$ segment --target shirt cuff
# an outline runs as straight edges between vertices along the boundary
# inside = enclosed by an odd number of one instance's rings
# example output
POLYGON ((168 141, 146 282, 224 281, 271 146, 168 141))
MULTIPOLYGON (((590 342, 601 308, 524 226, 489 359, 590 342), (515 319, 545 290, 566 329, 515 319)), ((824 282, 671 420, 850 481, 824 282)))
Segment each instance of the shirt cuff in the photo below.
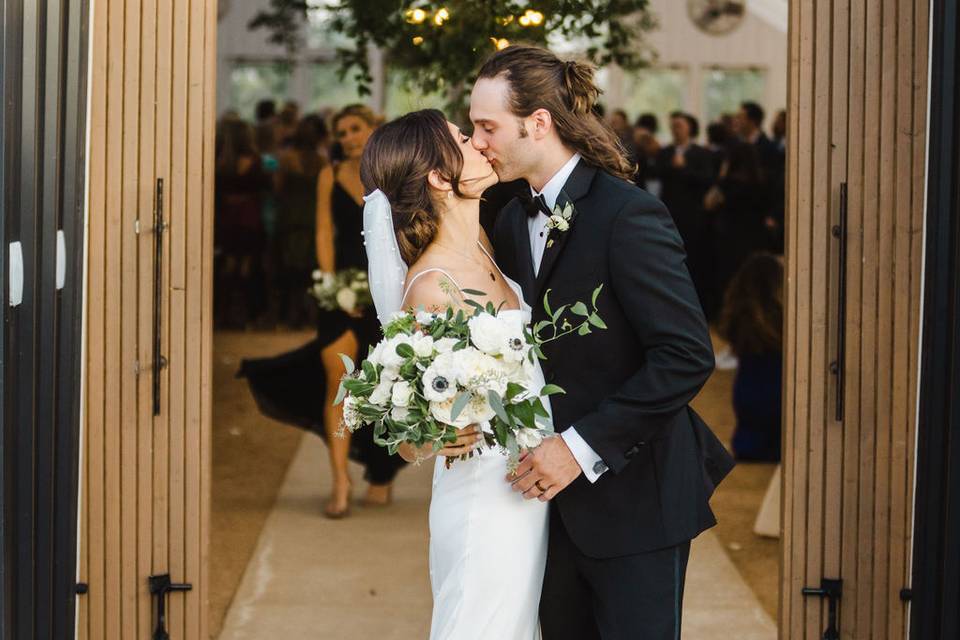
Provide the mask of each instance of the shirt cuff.
POLYGON ((594 483, 608 468, 601 458, 577 432, 574 427, 571 427, 560 434, 579 465, 588 481, 594 483))

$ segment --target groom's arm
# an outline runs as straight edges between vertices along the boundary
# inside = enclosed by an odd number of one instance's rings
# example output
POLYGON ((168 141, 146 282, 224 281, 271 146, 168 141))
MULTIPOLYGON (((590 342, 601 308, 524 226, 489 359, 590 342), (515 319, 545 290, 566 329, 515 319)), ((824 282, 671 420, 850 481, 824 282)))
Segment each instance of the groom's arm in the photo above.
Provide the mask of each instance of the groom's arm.
POLYGON ((651 205, 637 201, 626 204, 613 226, 608 257, 613 290, 639 340, 643 352, 634 354, 641 366, 622 386, 602 401, 596 410, 575 423, 576 432, 614 473, 618 473, 629 461, 625 453, 638 443, 657 439, 700 390, 713 370, 714 360, 707 324, 685 263, 686 258, 680 237, 666 208, 658 201, 651 205))

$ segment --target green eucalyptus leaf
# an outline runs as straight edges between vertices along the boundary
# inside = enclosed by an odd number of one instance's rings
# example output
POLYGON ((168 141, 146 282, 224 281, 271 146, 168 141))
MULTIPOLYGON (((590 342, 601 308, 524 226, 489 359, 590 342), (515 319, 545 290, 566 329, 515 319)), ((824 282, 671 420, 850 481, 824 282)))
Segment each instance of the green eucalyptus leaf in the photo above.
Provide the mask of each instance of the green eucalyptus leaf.
POLYGON ((600 284, 594 291, 592 297, 592 307, 596 308, 597 301, 600 294, 602 290, 604 285, 600 284))
POLYGON ((607 325, 603 321, 596 313, 592 313, 588 318, 589 323, 594 326, 600 329, 607 329, 607 325))
POLYGON ((585 317, 589 315, 589 311, 584 303, 579 301, 575 303, 571 309, 571 312, 576 315, 583 316, 585 317))
POLYGON ((412 345, 405 343, 399 343, 396 348, 396 353, 404 358, 411 358, 415 356, 415 353, 412 345))
POLYGON ((333 407, 341 404, 346 396, 347 390, 342 381, 341 382, 338 387, 338 391, 335 398, 333 402, 333 407))
POLYGON ((508 425, 513 425, 513 421, 505 408, 501 398, 496 392, 492 390, 488 392, 488 401, 499 419, 508 425))
POLYGON ((542 397, 559 394, 566 394, 565 390, 557 385, 553 384, 546 384, 540 391, 538 395, 542 397))
POLYGON ((475 296, 486 297, 487 295, 485 292, 473 289, 461 289, 461 292, 465 294, 475 296))
POLYGON ((549 304, 549 296, 552 290, 553 289, 548 289, 545 293, 543 300, 543 306, 547 316, 554 317, 551 308, 549 304))
POLYGON ((583 336, 593 333, 590 328, 589 323, 583 323, 578 330, 578 335, 583 336))
POLYGON ((472 394, 468 391, 463 391, 458 394, 455 399, 451 411, 451 420, 455 422, 472 398, 472 394))
POLYGON ((346 375, 351 375, 355 370, 355 365, 352 359, 348 356, 342 353, 338 354, 342 361, 344 365, 346 375))

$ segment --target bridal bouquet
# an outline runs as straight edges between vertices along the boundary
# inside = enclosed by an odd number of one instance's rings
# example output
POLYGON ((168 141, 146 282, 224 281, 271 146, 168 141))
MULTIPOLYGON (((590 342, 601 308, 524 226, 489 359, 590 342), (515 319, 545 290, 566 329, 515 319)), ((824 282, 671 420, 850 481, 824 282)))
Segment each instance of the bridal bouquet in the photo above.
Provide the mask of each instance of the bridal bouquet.
POLYGON ((337 310, 342 310, 349 313, 368 307, 373 304, 366 272, 362 269, 350 268, 334 273, 328 273, 317 270, 313 272, 314 283, 309 292, 316 300, 320 308, 328 311, 337 310))
MULTIPOLYGON (((542 398, 564 391, 554 384, 534 389, 535 358, 544 358, 541 345, 574 332, 584 335, 605 325, 596 312, 600 287, 593 293, 592 310, 581 302, 551 310, 546 296, 544 304, 549 319, 539 323, 534 332, 518 313, 500 312, 489 303, 485 306, 467 299, 474 312, 447 310, 443 315, 414 310, 396 313, 384 329, 384 336, 357 370, 350 358, 341 355, 347 370, 335 403, 344 402, 344 427, 352 432, 365 425, 373 425, 375 441, 393 454, 403 442, 419 448, 431 443, 435 451, 456 440, 456 430, 472 424, 489 425, 491 433, 484 432, 487 446, 498 446, 508 454, 511 467, 516 465, 520 450, 536 447, 552 430, 542 398), (567 310, 579 317, 576 323, 560 319, 567 310), (537 335, 552 328, 552 335, 543 340, 537 335)), ((465 290, 467 295, 484 295, 480 292, 465 290)))

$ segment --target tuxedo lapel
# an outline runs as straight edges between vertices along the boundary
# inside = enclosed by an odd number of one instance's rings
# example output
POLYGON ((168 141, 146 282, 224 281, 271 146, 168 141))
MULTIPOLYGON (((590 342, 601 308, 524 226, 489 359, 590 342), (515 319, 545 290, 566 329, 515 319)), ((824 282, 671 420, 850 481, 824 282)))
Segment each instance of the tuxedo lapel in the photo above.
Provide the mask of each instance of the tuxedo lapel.
MULTIPOLYGON (((555 228, 550 230, 543 256, 533 289, 533 299, 528 301, 532 306, 536 307, 544 292, 544 288, 555 265, 567 242, 568 237, 574 232, 575 223, 578 216, 577 202, 587 194, 597 170, 587 165, 581 160, 574 169, 557 199, 556 203, 561 210, 568 203, 573 205, 572 216, 569 221, 569 227, 565 232, 555 228)), ((529 233, 527 245, 529 250, 529 233)))
POLYGON ((524 210, 513 215, 513 234, 515 249, 515 257, 517 268, 517 276, 525 298, 528 304, 532 304, 535 275, 531 249, 528 217, 524 210))

